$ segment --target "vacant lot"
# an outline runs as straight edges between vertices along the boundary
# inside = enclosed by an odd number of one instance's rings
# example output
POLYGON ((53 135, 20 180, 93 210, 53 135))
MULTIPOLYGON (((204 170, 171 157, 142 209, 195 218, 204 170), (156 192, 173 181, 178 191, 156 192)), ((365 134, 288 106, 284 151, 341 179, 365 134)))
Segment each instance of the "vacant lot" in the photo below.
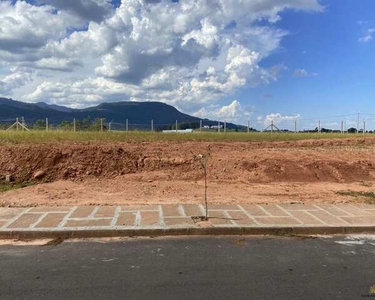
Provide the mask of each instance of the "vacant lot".
POLYGON ((9 186, 4 184, 0 191, 0 205, 54 205, 77 204, 136 204, 159 203, 201 203, 203 194, 203 173, 198 162, 193 159, 193 154, 205 153, 211 147, 211 155, 208 165, 208 195, 210 203, 260 203, 283 202, 322 202, 373 201, 372 187, 375 182, 375 138, 358 136, 313 134, 236 134, 201 134, 197 133, 186 135, 147 133, 73 133, 52 132, 9 133, 0 132, 0 183, 7 174, 13 175, 18 187, 33 184, 21 189, 9 190, 9 186))

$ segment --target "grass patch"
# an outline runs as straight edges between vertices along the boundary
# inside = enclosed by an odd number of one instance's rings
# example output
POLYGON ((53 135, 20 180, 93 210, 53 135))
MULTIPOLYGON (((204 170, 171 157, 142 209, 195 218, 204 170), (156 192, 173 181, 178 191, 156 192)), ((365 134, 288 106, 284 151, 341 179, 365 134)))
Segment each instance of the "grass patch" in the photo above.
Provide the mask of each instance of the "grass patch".
POLYGON ((29 182, 13 183, 9 183, 5 181, 0 181, 0 193, 3 193, 12 190, 24 188, 29 186, 33 185, 33 184, 29 182))
POLYGON ((314 139, 336 139, 353 137, 360 138, 364 138, 361 135, 333 133, 268 133, 256 132, 246 133, 240 132, 216 133, 210 132, 178 133, 144 132, 137 131, 125 132, 94 132, 82 131, 78 132, 66 131, 40 131, 34 130, 29 132, 19 131, 0 131, 0 143, 9 143, 13 144, 28 143, 47 143, 63 141, 82 142, 101 141, 106 142, 110 141, 117 142, 140 142, 163 141, 196 141, 219 142, 229 141, 238 142, 254 142, 277 141, 292 141, 314 139))
POLYGON ((375 204, 375 192, 371 191, 366 192, 352 191, 337 191, 336 194, 344 196, 358 197, 362 197, 366 198, 366 202, 370 204, 375 204))

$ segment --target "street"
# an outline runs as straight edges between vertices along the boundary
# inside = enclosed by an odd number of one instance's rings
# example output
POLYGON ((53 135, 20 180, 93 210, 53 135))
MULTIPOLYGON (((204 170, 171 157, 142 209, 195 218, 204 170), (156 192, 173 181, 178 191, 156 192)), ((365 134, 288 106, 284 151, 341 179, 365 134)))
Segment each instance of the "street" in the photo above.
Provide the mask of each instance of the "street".
POLYGON ((54 245, 0 245, 0 299, 94 299, 288 299, 361 299, 375 295, 371 293, 371 287, 375 285, 375 236, 340 236, 338 237, 296 238, 276 237, 186 237, 164 238, 129 238, 106 240, 70 240, 54 245))

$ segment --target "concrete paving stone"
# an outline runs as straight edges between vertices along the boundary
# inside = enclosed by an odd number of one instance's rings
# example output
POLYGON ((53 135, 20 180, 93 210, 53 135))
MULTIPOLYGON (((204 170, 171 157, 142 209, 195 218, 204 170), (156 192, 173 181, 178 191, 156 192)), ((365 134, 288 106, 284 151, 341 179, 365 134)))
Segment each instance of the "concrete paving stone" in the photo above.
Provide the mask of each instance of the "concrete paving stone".
POLYGON ((90 216, 93 212, 96 207, 94 206, 81 206, 77 208, 70 217, 71 218, 86 218, 90 216))
POLYGON ((218 205, 220 204, 214 205, 210 205, 209 203, 208 208, 210 210, 239 210, 241 209, 237 206, 239 205, 218 205))
POLYGON ((24 212, 28 209, 22 208, 11 208, 4 212, 0 215, 0 220, 9 220, 15 217, 23 212, 24 212))
POLYGON ((352 206, 357 207, 361 209, 370 210, 375 210, 375 204, 359 203, 355 203, 357 204, 351 204, 352 206))
POLYGON ((317 210, 317 208, 310 204, 280 204, 277 206, 279 206, 288 211, 303 210, 303 211, 312 210, 317 210))
POLYGON ((271 216, 279 217, 286 216, 290 216, 285 211, 278 207, 274 205, 258 205, 260 206, 268 212, 271 216))
POLYGON ((122 212, 118 214, 120 215, 119 216, 117 220, 116 226, 133 226, 135 225, 136 213, 134 212, 122 212))
POLYGON ((341 218, 352 225, 374 225, 375 223, 375 216, 364 216, 358 217, 358 216, 356 217, 343 217, 341 218))
POLYGON ((62 222, 67 213, 49 213, 34 227, 37 228, 55 228, 59 226, 62 222))
POLYGON ((189 216, 202 216, 203 214, 201 210, 198 205, 190 205, 184 204, 183 207, 186 215, 189 216))
POLYGON ((344 205, 340 205, 340 209, 345 211, 355 216, 361 216, 372 215, 372 213, 367 211, 363 209, 358 208, 350 205, 348 205, 342 204, 344 205))
POLYGON ((157 205, 140 205, 138 206, 121 206, 121 211, 140 211, 144 210, 151 211, 159 211, 159 206, 157 205))
POLYGON ((2 220, 0 220, 0 228, 2 228, 7 222, 8 221, 2 220))
POLYGON ((257 223, 252 219, 247 216, 244 212, 240 211, 228 211, 228 213, 235 223, 239 225, 257 225, 257 223))
POLYGON ((144 226, 148 226, 161 225, 160 222, 159 212, 145 211, 141 211, 141 225, 144 226))
POLYGON ((26 213, 21 216, 9 225, 7 228, 28 228, 33 224, 39 220, 42 215, 43 214, 28 214, 26 213))
POLYGON ((0 216, 3 212, 4 213, 8 210, 10 209, 5 207, 0 207, 0 216))
POLYGON ((190 225, 194 225, 194 222, 191 217, 172 218, 168 217, 169 218, 164 218, 164 221, 167 226, 176 226, 180 225, 183 226, 190 225))
POLYGON ((210 222, 215 225, 233 225, 232 221, 231 223, 231 218, 226 215, 223 211, 209 211, 209 214, 210 222))
POLYGON ((116 206, 101 206, 97 212, 96 213, 94 217, 95 218, 113 218, 115 214, 115 212, 117 208, 116 206))
POLYGON ((179 205, 162 205, 163 216, 166 217, 182 217, 182 216, 179 210, 179 205))
POLYGON ((73 208, 70 206, 63 206, 59 207, 35 207, 30 210, 30 212, 39 212, 43 213, 48 212, 68 212, 73 208))
POLYGON ((301 211, 295 210, 297 211, 290 211, 291 216, 292 215, 299 220, 305 225, 327 225, 323 222, 318 220, 305 211, 301 211))
POLYGON ((65 224, 64 228, 73 227, 95 227, 110 226, 112 220, 110 219, 98 219, 96 220, 70 220, 65 224))
POLYGON ((281 226, 288 225, 292 225, 296 226, 297 225, 301 225, 301 223, 297 220, 291 217, 255 217, 255 219, 259 224, 270 225, 281 226))
POLYGON ((310 211, 309 213, 313 215, 324 222, 330 225, 346 225, 348 224, 344 221, 336 217, 331 215, 327 212, 323 211, 310 211))
POLYGON ((241 205, 241 206, 249 215, 254 216, 268 216, 268 214, 258 206, 256 205, 241 205))
POLYGON ((315 206, 328 212, 334 215, 339 217, 344 216, 351 216, 351 214, 343 210, 342 210, 336 206, 331 204, 318 204, 320 205, 315 205, 315 206))

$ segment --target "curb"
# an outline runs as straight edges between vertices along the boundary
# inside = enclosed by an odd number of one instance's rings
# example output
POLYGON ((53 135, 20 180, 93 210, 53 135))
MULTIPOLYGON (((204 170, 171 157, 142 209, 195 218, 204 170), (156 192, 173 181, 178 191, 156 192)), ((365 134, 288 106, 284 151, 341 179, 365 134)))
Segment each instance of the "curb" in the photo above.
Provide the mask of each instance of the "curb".
POLYGON ((236 228, 232 227, 190 228, 173 228, 163 229, 159 228, 149 229, 132 229, 86 230, 40 231, 4 231, 0 232, 0 239, 38 239, 49 238, 54 239, 59 238, 63 239, 76 238, 95 238, 118 237, 141 237, 150 236, 155 237, 178 236, 199 236, 250 235, 290 236, 299 235, 321 235, 346 234, 375 233, 375 226, 351 226, 347 227, 256 227, 240 227, 236 228))

